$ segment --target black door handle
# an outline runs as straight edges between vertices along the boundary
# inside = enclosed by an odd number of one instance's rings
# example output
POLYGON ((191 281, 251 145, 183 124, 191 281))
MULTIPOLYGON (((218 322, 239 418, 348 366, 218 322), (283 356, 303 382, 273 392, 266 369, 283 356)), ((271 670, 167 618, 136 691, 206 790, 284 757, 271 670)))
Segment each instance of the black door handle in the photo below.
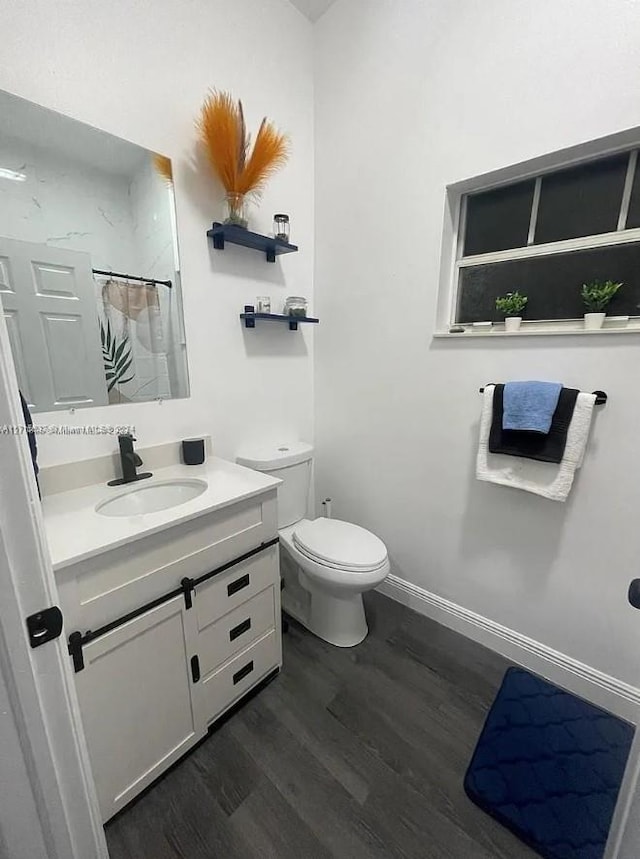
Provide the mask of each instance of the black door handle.
POLYGON ((31 647, 35 648, 56 638, 61 634, 63 626, 63 614, 57 606, 52 606, 34 614, 26 618, 26 623, 31 647))

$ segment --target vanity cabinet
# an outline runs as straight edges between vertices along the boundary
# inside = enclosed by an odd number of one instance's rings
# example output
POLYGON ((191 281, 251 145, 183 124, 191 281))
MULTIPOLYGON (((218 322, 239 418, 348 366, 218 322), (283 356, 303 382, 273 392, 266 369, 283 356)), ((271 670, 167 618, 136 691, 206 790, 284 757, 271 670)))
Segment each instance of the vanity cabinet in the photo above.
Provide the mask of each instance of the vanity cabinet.
POLYGON ((73 661, 79 702, 103 819, 107 821, 199 741, 216 720, 264 678, 281 666, 280 582, 275 490, 149 536, 68 567, 57 574, 63 613, 73 661))

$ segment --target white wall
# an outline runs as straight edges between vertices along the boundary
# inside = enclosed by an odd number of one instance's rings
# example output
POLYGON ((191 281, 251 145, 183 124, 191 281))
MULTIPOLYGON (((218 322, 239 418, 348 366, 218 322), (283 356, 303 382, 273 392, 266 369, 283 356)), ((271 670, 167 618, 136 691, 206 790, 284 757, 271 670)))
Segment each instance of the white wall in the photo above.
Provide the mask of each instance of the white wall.
MULTIPOLYGON (((135 4, 124 0, 73 0, 49 5, 31 0, 11 0, 3 6, 3 31, 12 35, 3 41, 0 87, 173 158, 191 391, 190 399, 85 410, 57 419, 72 424, 134 424, 140 444, 147 445, 207 432, 213 437, 216 452, 231 457, 242 442, 265 435, 275 439, 310 438, 312 431, 312 335, 308 332, 291 333, 277 325, 245 332, 237 316, 245 303, 253 303, 256 295, 270 294, 276 304, 289 294, 311 294, 313 255, 313 101, 311 24, 285 0, 244 0, 239 4, 216 0, 144 0, 135 4), (250 129, 255 129, 265 113, 292 136, 293 154, 288 166, 270 182, 254 224, 260 230, 269 230, 274 211, 285 211, 291 214, 292 238, 302 250, 273 265, 243 248, 214 252, 205 234, 212 221, 221 215, 220 196, 202 165, 194 163, 194 121, 209 86, 226 88, 242 99, 250 129)), ((114 437, 46 437, 39 439, 41 463, 47 465, 111 452, 115 444, 114 437)))
POLYGON ((553 337, 494 342, 433 340, 445 185, 640 124, 640 3, 636 0, 455 0, 339 0, 316 25, 316 308, 322 321, 316 339, 316 496, 334 498, 334 514, 373 528, 387 542, 396 575, 636 686, 640 684, 640 617, 626 602, 627 583, 640 572, 640 468, 638 458, 640 340, 635 336, 587 338, 553 337), (567 385, 609 391, 609 404, 598 412, 587 459, 566 506, 473 480, 481 384, 512 378, 561 378, 567 385))

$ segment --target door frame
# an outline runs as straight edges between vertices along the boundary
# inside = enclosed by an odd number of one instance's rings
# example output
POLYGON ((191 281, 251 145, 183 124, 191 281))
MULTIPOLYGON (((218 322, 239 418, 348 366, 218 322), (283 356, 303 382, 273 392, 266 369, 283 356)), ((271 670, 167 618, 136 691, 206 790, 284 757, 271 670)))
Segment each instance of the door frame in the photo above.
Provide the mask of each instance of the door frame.
POLYGON ((15 434, 3 428, 24 425, 15 372, 4 315, 0 312, 0 495, 0 703, 0 756, 4 773, 11 773, 10 782, 1 785, 0 816, 0 854, 22 859, 109 859, 99 811, 64 634, 60 637, 33 650, 29 642, 24 618, 57 603, 57 591, 26 434, 15 434))

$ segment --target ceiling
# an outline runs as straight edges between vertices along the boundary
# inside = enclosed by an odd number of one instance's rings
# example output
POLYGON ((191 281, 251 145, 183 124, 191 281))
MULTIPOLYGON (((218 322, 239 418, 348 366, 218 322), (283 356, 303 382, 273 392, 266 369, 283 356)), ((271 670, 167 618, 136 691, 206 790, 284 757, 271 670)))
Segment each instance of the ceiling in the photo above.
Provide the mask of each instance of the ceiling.
POLYGON ((291 0, 292 4, 296 7, 307 17, 313 22, 319 19, 336 0, 291 0))

